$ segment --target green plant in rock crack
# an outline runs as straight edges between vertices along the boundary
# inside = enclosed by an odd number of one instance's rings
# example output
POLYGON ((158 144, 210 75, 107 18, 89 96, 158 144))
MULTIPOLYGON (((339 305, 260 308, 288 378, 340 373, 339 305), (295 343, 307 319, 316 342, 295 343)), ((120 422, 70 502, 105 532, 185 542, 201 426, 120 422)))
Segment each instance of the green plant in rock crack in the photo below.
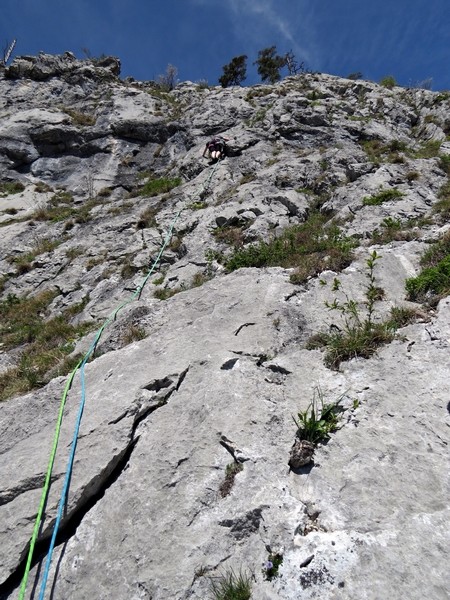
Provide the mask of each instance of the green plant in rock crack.
POLYGON ((265 578, 269 581, 271 581, 278 576, 279 569, 283 562, 283 554, 280 552, 270 552, 267 561, 264 563, 262 571, 265 578))
POLYGON ((375 268, 377 262, 381 257, 374 250, 366 261, 367 270, 366 274, 368 281, 365 291, 365 312, 362 311, 357 301, 344 294, 344 302, 335 297, 333 302, 325 302, 326 307, 331 311, 338 311, 341 315, 341 323, 333 325, 330 332, 325 332, 317 334, 308 341, 307 348, 311 349, 324 346, 326 350, 324 361, 326 366, 333 369, 338 369, 341 362, 357 357, 368 358, 374 354, 379 347, 394 340, 395 330, 391 321, 381 321, 376 319, 375 310, 376 302, 382 299, 385 291, 376 285, 375 268))
POLYGON ((438 156, 442 142, 439 140, 430 140, 422 145, 419 149, 411 153, 414 158, 425 158, 423 159, 432 158, 438 156))
POLYGON ((79 111, 68 107, 61 107, 62 112, 66 113, 67 115, 71 117, 73 124, 80 126, 90 126, 94 125, 96 121, 96 117, 94 115, 84 112, 79 111))
POLYGON ((159 202, 154 205, 147 207, 139 216, 138 220, 136 224, 136 228, 139 229, 156 228, 157 224, 156 217, 161 209, 161 203, 159 202))
POLYGON ((393 162, 395 163, 404 162, 404 158, 400 153, 408 153, 408 148, 405 142, 398 140, 393 140, 387 144, 382 140, 375 138, 376 139, 362 140, 360 144, 366 153, 369 160, 375 164, 379 164, 382 162, 393 162))
POLYGON ((385 189, 376 194, 371 196, 367 196, 363 198, 363 205, 368 206, 373 206, 373 205, 377 206, 382 204, 385 202, 404 196, 402 192, 396 189, 385 189))
POLYGON ((203 284, 212 279, 213 275, 212 270, 211 268, 207 268, 205 272, 197 272, 193 277, 190 284, 190 289, 198 287, 201 287, 203 284))
POLYGON ((59 191, 45 204, 37 207, 31 216, 32 220, 41 221, 59 222, 72 218, 77 223, 86 223, 92 219, 91 210, 96 207, 103 204, 103 199, 90 198, 77 207, 74 206, 73 198, 70 192, 63 191, 59 191))
POLYGON ((200 201, 193 202, 188 205, 188 208, 192 210, 202 210, 206 208, 208 206, 206 202, 200 200, 200 201))
POLYGON ((323 394, 319 387, 314 390, 313 399, 305 411, 298 412, 297 418, 292 417, 297 427, 296 437, 303 441, 307 441, 315 445, 328 439, 332 433, 339 429, 339 416, 344 410, 340 404, 343 398, 343 394, 335 402, 327 403, 324 402, 323 394))
POLYGON ((242 248, 244 244, 245 239, 244 235, 244 231, 250 226, 251 222, 249 222, 242 226, 225 226, 217 227, 212 233, 213 237, 218 241, 233 247, 235 249, 242 248))

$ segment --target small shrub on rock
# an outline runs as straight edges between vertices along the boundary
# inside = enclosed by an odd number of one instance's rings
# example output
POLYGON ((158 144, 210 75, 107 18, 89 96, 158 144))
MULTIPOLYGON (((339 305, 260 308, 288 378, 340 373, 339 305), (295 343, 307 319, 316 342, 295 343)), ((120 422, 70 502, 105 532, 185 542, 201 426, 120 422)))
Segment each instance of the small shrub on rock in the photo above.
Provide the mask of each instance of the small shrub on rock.
POLYGON ((380 81, 380 85, 389 89, 391 89, 397 85, 396 82, 395 78, 392 76, 384 76, 380 81))
POLYGON ((339 271, 350 264, 355 241, 344 236, 336 223, 328 221, 326 216, 319 212, 313 212, 305 223, 286 228, 281 235, 268 242, 262 240, 258 243, 234 251, 225 263, 226 270, 231 271, 244 267, 281 266, 285 268, 296 267, 296 271, 291 277, 292 283, 303 283, 308 277, 313 276, 327 268, 339 271))
MULTIPOLYGON (((324 361, 326 366, 337 370, 342 362, 357 357, 368 358, 372 356, 378 348, 394 339, 395 330, 391 321, 384 322, 375 320, 375 303, 382 298, 384 291, 376 285, 374 273, 375 264, 380 257, 374 250, 366 261, 368 283, 366 289, 365 314, 361 314, 361 310, 356 301, 345 294, 345 301, 341 301, 336 298, 332 303, 326 302, 326 306, 331 310, 340 312, 342 317, 342 325, 333 327, 329 332, 324 332, 319 335, 314 336, 314 344, 308 343, 309 348, 317 347, 321 345, 326 348, 324 361)), ((339 289, 340 283, 335 281, 334 289, 339 289)))

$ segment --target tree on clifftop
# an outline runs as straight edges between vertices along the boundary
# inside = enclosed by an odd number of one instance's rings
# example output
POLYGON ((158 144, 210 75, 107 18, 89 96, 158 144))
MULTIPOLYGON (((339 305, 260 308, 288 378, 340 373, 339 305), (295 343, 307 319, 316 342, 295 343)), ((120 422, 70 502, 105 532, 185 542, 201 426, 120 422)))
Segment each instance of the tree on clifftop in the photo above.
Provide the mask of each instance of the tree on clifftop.
POLYGON ((257 65, 258 69, 257 70, 261 78, 262 82, 266 82, 273 84, 281 79, 280 70, 287 65, 287 56, 281 56, 277 54, 276 46, 272 46, 264 49, 258 52, 258 59, 253 64, 257 65))
POLYGON ((223 88, 227 87, 231 85, 240 85, 246 78, 246 74, 247 64, 246 66, 247 57, 246 55, 242 55, 233 58, 229 64, 223 66, 223 75, 219 78, 219 82, 223 88))

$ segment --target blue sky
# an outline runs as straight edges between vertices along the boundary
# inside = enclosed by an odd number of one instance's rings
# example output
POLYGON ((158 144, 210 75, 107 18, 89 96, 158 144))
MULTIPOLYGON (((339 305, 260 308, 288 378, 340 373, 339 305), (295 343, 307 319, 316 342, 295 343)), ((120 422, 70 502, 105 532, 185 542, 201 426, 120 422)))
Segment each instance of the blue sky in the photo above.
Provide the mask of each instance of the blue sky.
POLYGON ((342 76, 361 71, 364 78, 376 81, 391 74, 400 85, 408 86, 432 79, 432 90, 450 89, 450 0, 21 0, 2 0, 0 24, 0 49, 4 48, 7 42, 18 38, 14 55, 36 54, 40 51, 56 54, 70 50, 79 58, 104 54, 117 56, 122 61, 122 77, 131 76, 141 80, 153 79, 164 73, 169 63, 177 67, 179 80, 206 81, 215 86, 224 66, 236 55, 248 55, 248 77, 244 85, 258 84, 259 78, 253 63, 261 49, 275 45, 281 55, 290 50, 311 70, 342 76))

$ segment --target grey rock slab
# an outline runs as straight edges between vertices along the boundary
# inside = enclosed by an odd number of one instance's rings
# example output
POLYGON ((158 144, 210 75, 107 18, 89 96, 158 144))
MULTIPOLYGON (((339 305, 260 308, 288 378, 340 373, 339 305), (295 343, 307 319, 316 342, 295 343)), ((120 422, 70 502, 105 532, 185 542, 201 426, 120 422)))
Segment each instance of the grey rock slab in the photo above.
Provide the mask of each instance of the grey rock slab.
MULTIPOLYGON (((269 351, 272 342, 271 321, 265 323, 261 307, 253 302, 254 294, 258 294, 268 310, 277 302, 279 287, 290 287, 281 271, 277 277, 270 273, 255 277, 258 272, 250 270, 233 277, 239 287, 246 281, 247 293, 238 300, 230 282, 212 282, 188 297, 182 293, 170 304, 178 316, 174 326, 166 329, 163 337, 149 338, 138 344, 133 344, 120 351, 102 356, 86 367, 86 380, 89 388, 71 484, 71 498, 68 503, 67 518, 100 486, 117 464, 133 440, 136 415, 139 407, 134 397, 140 389, 149 387, 149 380, 162 379, 168 375, 165 370, 166 356, 171 356, 171 372, 182 373, 195 361, 210 360, 210 355, 222 355, 226 346, 230 347, 229 353, 242 352, 255 356, 254 363, 260 354, 269 351), (95 385, 95 365, 100 366, 98 390, 95 385), (238 327, 249 322, 255 323, 237 332, 238 327), (127 364, 134 364, 133 369, 123 368, 127 364), (214 305, 209 299, 215 296, 214 305)), ((17 564, 31 533, 31 515, 35 514, 35 493, 27 517, 21 507, 24 501, 21 491, 26 491, 27 481, 41 480, 46 467, 45 457, 48 452, 51 435, 50 416, 44 416, 34 422, 35 429, 22 438, 16 434, 20 425, 20 412, 36 402, 43 403, 48 394, 44 391, 14 402, 14 412, 10 402, 2 406, 4 428, 14 443, 10 453, 5 454, 3 463, 9 467, 2 475, 1 487, 9 501, 0 508, 15 520, 8 524, 3 536, 12 528, 17 529, 16 546, 3 563, 3 578, 7 577, 17 564), (32 455, 36 458, 25 465, 25 457, 32 455), (13 417, 16 423, 6 423, 13 417), (22 476, 17 480, 17 468, 22 476), (35 455, 38 448, 42 455, 35 455)), ((65 463, 62 455, 55 465, 55 482, 52 486, 52 496, 47 505, 44 533, 51 526, 65 463)), ((76 404, 68 403, 60 445, 61 450, 68 447, 70 430, 75 418, 76 404)), ((77 383, 71 393, 75 398, 81 392, 77 383)), ((164 322, 169 325, 169 315, 165 315, 164 322)), ((55 412, 56 399, 52 403, 55 412)))

